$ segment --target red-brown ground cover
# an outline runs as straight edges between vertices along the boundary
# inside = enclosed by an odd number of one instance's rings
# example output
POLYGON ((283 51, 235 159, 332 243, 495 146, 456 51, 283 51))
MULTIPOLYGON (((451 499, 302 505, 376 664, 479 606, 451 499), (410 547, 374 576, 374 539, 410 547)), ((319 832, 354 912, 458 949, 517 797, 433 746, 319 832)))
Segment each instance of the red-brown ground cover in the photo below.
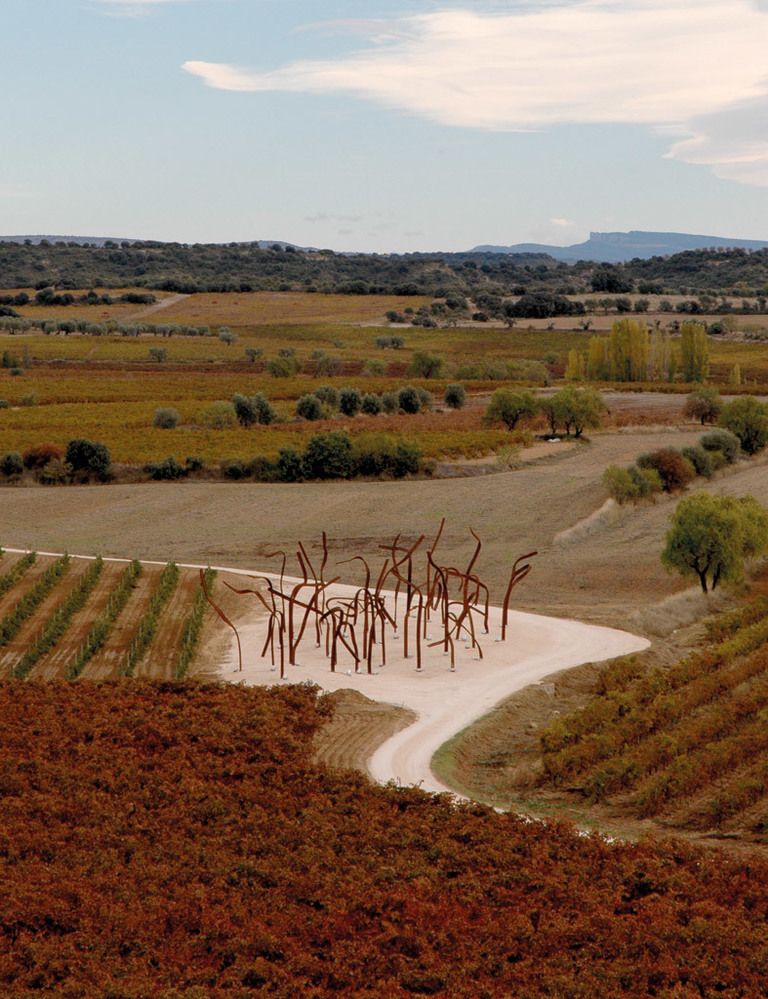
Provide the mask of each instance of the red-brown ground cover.
POLYGON ((564 997, 661 996, 762 996, 768 974, 768 865, 733 862, 679 845, 620 845, 578 835, 566 825, 539 826, 474 805, 455 805, 413 789, 373 787, 360 776, 322 770, 310 763, 311 740, 325 710, 310 687, 249 688, 144 683, 49 685, 36 683, 0 685, 0 994, 7 996, 107 997, 328 996, 564 997))

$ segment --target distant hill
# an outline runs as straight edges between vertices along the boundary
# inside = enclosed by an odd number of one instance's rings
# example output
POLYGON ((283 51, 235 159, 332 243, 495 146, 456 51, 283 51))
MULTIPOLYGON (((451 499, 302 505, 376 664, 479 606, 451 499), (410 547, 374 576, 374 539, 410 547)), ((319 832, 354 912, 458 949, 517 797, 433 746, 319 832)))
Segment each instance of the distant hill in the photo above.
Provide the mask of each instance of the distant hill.
MULTIPOLYGON (((53 244, 60 243, 102 247, 109 243, 128 243, 133 244, 141 241, 126 237, 104 236, 47 235, 36 234, 30 235, 0 235, 0 242, 37 245, 46 242, 53 244)), ((278 246, 282 251, 289 247, 307 251, 317 249, 313 247, 306 247, 280 240, 256 240, 240 244, 246 246, 251 245, 266 249, 278 246)))
POLYGON ((572 262, 579 260, 618 263, 636 259, 646 259, 656 256, 668 256, 690 250, 735 248, 756 250, 768 248, 768 241, 763 241, 669 232, 649 232, 633 230, 628 232, 590 233, 590 238, 584 242, 563 247, 545 244, 523 243, 506 246, 482 245, 473 248, 471 252, 516 254, 523 253, 544 253, 559 261, 572 262))

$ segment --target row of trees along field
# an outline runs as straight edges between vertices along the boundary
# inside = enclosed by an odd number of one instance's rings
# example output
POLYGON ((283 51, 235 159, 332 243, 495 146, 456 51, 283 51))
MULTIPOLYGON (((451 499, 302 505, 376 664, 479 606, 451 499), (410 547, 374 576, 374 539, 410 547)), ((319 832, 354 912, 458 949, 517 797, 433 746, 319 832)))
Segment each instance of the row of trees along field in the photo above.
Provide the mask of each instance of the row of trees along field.
POLYGON ((763 996, 768 948, 767 865, 758 856, 736 861, 682 844, 610 842, 559 823, 539 823, 410 787, 376 787, 360 774, 320 768, 311 762, 313 737, 332 707, 307 685, 264 688, 126 681, 113 684, 0 684, 0 867, 3 877, 3 917, 0 921, 0 989, 6 996, 151 996, 164 999, 262 995, 316 999, 330 995, 392 999, 434 995, 453 999, 643 997, 763 996))
POLYGON ((642 322, 628 318, 614 322, 609 336, 590 336, 587 352, 574 348, 569 351, 565 375, 567 380, 580 380, 624 382, 671 382, 678 380, 689 383, 706 381, 709 373, 709 347, 706 328, 702 324, 689 321, 681 324, 679 338, 673 338, 668 330, 658 329, 651 330, 642 322))
POLYGON ((517 295, 542 291, 562 295, 601 292, 624 295, 636 289, 642 294, 707 292, 714 296, 724 291, 742 296, 768 295, 768 250, 697 250, 616 265, 583 261, 567 264, 541 253, 348 254, 253 243, 193 244, 109 240, 102 246, 44 241, 36 245, 0 242, 0 287, 69 290, 88 288, 122 288, 136 286, 178 292, 276 290, 339 292, 352 294, 449 295, 517 295))

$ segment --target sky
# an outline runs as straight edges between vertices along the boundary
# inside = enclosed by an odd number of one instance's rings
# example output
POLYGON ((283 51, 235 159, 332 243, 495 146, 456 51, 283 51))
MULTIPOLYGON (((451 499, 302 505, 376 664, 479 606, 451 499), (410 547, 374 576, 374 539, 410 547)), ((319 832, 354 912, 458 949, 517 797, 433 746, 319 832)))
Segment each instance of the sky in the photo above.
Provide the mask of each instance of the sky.
POLYGON ((768 240, 768 0, 2 0, 0 7, 0 102, 3 126, 0 148, 0 234, 94 235, 187 242, 220 242, 266 239, 341 250, 392 252, 468 249, 476 245, 535 241, 566 245, 586 239, 590 231, 663 230, 768 240))

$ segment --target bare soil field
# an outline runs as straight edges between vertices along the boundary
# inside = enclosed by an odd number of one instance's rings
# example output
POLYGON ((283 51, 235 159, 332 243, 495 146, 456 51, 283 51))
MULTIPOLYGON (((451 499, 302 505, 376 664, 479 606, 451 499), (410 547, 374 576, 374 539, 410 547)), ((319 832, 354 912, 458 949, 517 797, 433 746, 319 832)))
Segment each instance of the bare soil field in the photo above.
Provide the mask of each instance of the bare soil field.
MULTIPOLYGON (((590 517, 607 499, 600 477, 607 464, 632 462, 639 453, 667 444, 679 447, 696 439, 699 431, 658 430, 595 435, 593 441, 508 472, 474 478, 388 482, 335 482, 324 484, 183 483, 55 488, 23 487, 2 491, 4 543, 11 547, 24 547, 273 570, 276 562, 265 557, 277 547, 292 553, 298 540, 315 545, 326 529, 333 561, 359 554, 379 560, 381 548, 399 532, 408 537, 433 534, 443 515, 448 521, 442 544, 447 559, 464 562, 473 544, 467 528, 472 525, 484 541, 480 567, 496 601, 501 598, 513 560, 522 552, 538 549, 533 571, 516 597, 517 608, 624 627, 630 610, 647 608, 684 587, 679 578, 667 575, 658 562, 665 528, 675 500, 667 497, 649 506, 617 509, 606 521, 577 532, 564 544, 562 533, 590 517)), ((714 480, 705 488, 750 493, 765 500, 768 487, 765 465, 760 462, 742 462, 732 473, 714 480)), ((339 568, 343 581, 357 582, 353 566, 339 568)))

